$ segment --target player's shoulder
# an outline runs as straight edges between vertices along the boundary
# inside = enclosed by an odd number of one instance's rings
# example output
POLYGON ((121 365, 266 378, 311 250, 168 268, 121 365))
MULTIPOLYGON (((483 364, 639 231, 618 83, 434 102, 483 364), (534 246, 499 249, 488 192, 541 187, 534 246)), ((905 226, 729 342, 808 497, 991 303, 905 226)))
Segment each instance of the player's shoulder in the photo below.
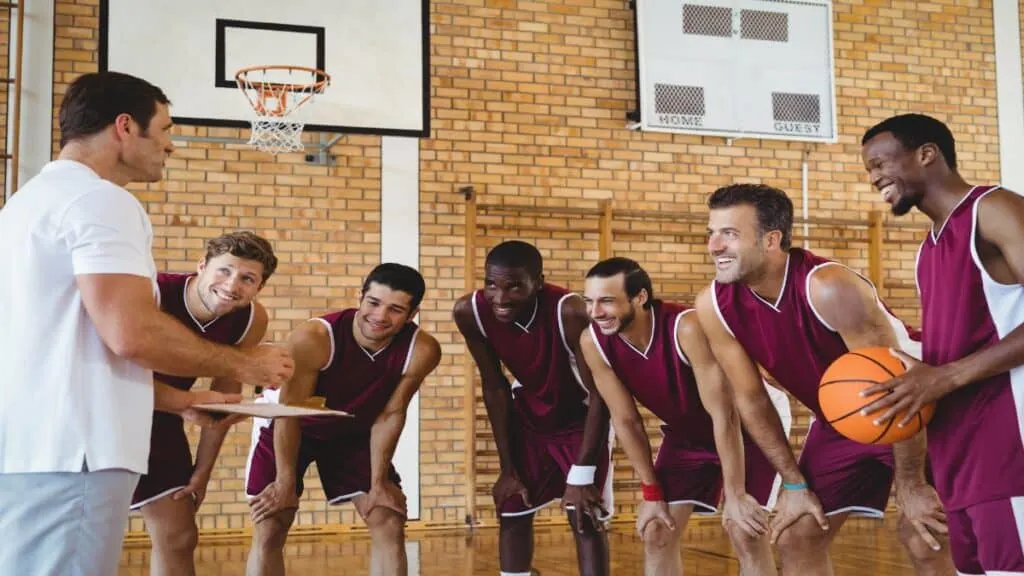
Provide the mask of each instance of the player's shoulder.
POLYGON ((477 292, 473 291, 465 294, 456 299, 452 309, 452 317, 460 331, 464 332, 471 327, 476 325, 476 315, 473 301, 477 292))
POLYGON ((979 223, 983 225, 989 221, 998 222, 1008 219, 1021 219, 1024 215, 1024 196, 1009 189, 998 186, 992 186, 977 199, 979 223))
POLYGON ((692 338, 705 338, 704 330, 695 309, 680 307, 682 309, 673 315, 675 332, 678 340, 684 342, 692 338))
POLYGON ((866 278, 844 265, 830 261, 826 261, 815 266, 808 274, 806 284, 809 297, 816 301, 823 300, 840 304, 847 298, 870 292, 870 285, 866 278))
POLYGON ((421 327, 417 327, 415 341, 413 347, 413 352, 414 358, 421 357, 435 365, 442 355, 442 349, 440 344, 436 337, 428 331, 421 327))

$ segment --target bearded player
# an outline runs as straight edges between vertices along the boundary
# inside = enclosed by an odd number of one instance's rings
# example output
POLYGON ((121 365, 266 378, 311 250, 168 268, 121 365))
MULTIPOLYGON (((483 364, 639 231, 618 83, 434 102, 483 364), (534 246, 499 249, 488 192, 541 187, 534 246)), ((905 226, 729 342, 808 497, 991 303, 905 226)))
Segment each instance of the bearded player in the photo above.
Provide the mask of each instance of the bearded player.
POLYGON ((791 246, 793 205, 783 191, 765 185, 738 184, 718 189, 709 198, 708 248, 715 264, 715 281, 697 297, 696 309, 714 354, 732 385, 744 426, 782 476, 783 485, 772 526, 772 538, 778 545, 784 575, 832 574, 828 547, 848 516, 882 517, 895 479, 897 503, 901 510, 898 534, 918 574, 949 574, 953 572, 948 546, 943 546, 946 529, 943 512, 935 491, 926 483, 924 433, 892 446, 859 444, 840 435, 823 419, 816 392, 824 371, 837 358, 853 348, 885 346, 918 352, 918 344, 911 339, 907 328, 884 307, 870 281, 844 266, 791 246), (816 416, 797 462, 762 384, 755 361, 816 416))
MULTIPOLYGON (((277 259, 269 242, 249 231, 227 233, 207 242, 207 252, 192 274, 158 274, 161 310, 170 314, 204 338, 217 343, 248 347, 257 345, 263 338, 268 321, 267 311, 254 299, 277 268, 277 259)), ((155 575, 187 575, 196 573, 193 558, 198 539, 195 515, 204 498, 213 467, 228 429, 239 418, 224 418, 217 426, 203 427, 194 464, 181 415, 158 411, 153 414, 148 473, 141 477, 133 495, 131 509, 141 511, 152 540, 151 573, 155 575)), ((197 378, 171 376, 157 373, 153 378, 178 390, 189 391, 197 378)), ((235 394, 241 391, 241 382, 217 378, 210 385, 212 391, 235 394)))
MULTIPOLYGON (((682 574, 680 540, 691 514, 716 514, 724 490, 723 523, 737 552, 742 573, 750 576, 773 575, 777 573, 768 540, 768 517, 766 509, 774 498, 776 471, 758 447, 741 433, 741 424, 722 370, 715 361, 693 309, 655 299, 651 279, 644 269, 632 259, 617 257, 598 262, 586 275, 585 298, 593 323, 582 336, 581 347, 600 394, 608 406, 617 434, 641 481, 643 499, 636 524, 645 544, 646 575, 671 576, 682 574), (648 437, 636 401, 651 410, 662 422, 663 440, 655 463, 652 459, 648 437)), ((788 429, 788 400, 781 390, 767 389, 781 408, 788 429)))
POLYGON ((454 306, 453 317, 482 376, 484 400, 497 447, 501 471, 491 493, 500 516, 499 553, 502 576, 529 576, 533 555, 533 520, 535 512, 561 497, 576 539, 579 572, 586 575, 609 574, 608 546, 603 524, 611 505, 610 454, 607 412, 579 350, 580 336, 590 323, 583 299, 564 288, 544 282, 542 256, 534 246, 520 241, 508 241, 495 246, 485 258, 484 289, 462 296, 454 306), (502 371, 503 363, 515 379, 510 383, 502 371))
POLYGON ((403 530, 407 516, 406 501, 392 458, 405 423, 408 406, 426 376, 434 370, 442 357, 439 342, 413 322, 425 292, 424 279, 414 268, 389 262, 375 267, 364 281, 359 306, 322 316, 300 324, 290 335, 289 346, 295 361, 295 374, 280 390, 280 403, 297 404, 316 396, 325 398, 326 407, 352 414, 353 418, 320 417, 304 419, 280 418, 263 430, 249 457, 247 488, 254 528, 247 575, 284 575, 283 548, 303 490, 303 475, 310 464, 316 462, 323 489, 330 505, 351 501, 368 527, 371 538, 371 573, 375 575, 404 575, 408 572, 403 530))
POLYGON ((898 217, 917 207, 933 223, 917 254, 916 277, 922 308, 922 363, 904 356, 911 369, 900 377, 864 392, 892 391, 863 411, 877 416, 878 426, 891 426, 894 415, 907 410, 897 425, 906 424, 925 404, 938 403, 927 429, 928 448, 937 490, 946 508, 952 557, 960 574, 1024 574, 1024 328, 1024 198, 999 186, 969 185, 958 172, 954 137, 947 126, 938 120, 918 113, 891 117, 868 130, 862 138, 864 163, 873 184, 898 217))

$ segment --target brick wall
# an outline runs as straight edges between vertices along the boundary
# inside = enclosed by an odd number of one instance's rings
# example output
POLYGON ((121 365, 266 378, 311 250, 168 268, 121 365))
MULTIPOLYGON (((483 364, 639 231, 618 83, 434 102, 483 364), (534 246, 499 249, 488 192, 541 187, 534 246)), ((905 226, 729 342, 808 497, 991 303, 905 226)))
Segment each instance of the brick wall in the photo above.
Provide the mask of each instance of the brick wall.
MULTIPOLYGON (((429 286, 421 323, 441 341, 446 356, 422 391, 421 458, 423 519, 438 522, 461 522, 464 512, 462 344, 450 319, 451 302, 462 292, 464 199, 457 192, 459 185, 474 184, 481 202, 596 210, 601 199, 612 199, 616 209, 704 212, 703 199, 714 187, 738 180, 768 182, 791 191, 800 211, 801 162, 808 160, 811 215, 865 221, 868 210, 881 207, 867 183, 859 155, 859 136, 866 127, 888 114, 912 110, 935 114, 949 122, 957 136, 963 172, 969 180, 992 181, 998 177, 994 53, 990 2, 945 1, 888 3, 840 1, 834 4, 840 143, 825 145, 739 140, 730 145, 720 138, 630 132, 624 128, 624 113, 634 106, 632 18, 625 0, 524 1, 506 0, 432 1, 432 138, 421 143, 421 265, 429 286)), ((206 237, 237 227, 251 228, 273 239, 283 264, 261 297, 271 314, 270 338, 281 339, 297 320, 354 302, 359 280, 379 255, 380 143, 376 136, 350 136, 335 148, 337 167, 313 167, 290 155, 273 159, 240 146, 192 143, 178 149, 163 183, 136 190, 154 219, 157 264, 170 269, 192 269, 206 237)), ((687 299, 709 277, 701 223, 616 218, 614 253, 635 256, 648 266, 662 295, 687 299)), ((478 234, 482 247, 513 236, 537 242, 547 258, 549 279, 580 288, 582 271, 598 256, 594 216, 482 215, 478 234)), ((96 68, 97 0, 57 1, 55 107, 71 78, 96 68)), ((248 521, 241 490, 249 427, 243 423, 229 437, 200 517, 203 529, 244 527, 248 521)), ((917 231, 893 231, 886 253, 887 294, 901 298, 900 309, 916 322, 911 273, 917 231)), ((866 271, 866 232, 842 227, 845 240, 825 242, 819 236, 838 227, 812 228, 811 248, 841 258, 866 271)), ((350 507, 327 511, 312 475, 299 519, 302 524, 349 523, 355 519, 350 507)), ((633 501, 631 474, 620 454, 619 505, 633 501)), ((477 440, 482 481, 494 468, 485 434, 477 440)), ((237 130, 182 128, 184 134, 237 137, 237 130)), ((480 495, 481 516, 489 516, 487 497, 480 495)), ((479 427, 487 432, 478 398, 479 427)))

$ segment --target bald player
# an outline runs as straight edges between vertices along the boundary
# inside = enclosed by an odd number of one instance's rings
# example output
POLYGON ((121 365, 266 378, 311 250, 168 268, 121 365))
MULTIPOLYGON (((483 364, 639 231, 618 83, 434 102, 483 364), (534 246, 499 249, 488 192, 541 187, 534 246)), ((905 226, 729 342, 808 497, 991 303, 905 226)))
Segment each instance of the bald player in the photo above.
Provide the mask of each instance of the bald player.
POLYGON ((936 487, 946 509, 952 558, 960 574, 1024 574, 1024 328, 1024 198, 1000 186, 968 184, 958 172, 954 137, 946 125, 932 117, 910 113, 885 120, 864 133, 862 154, 871 182, 898 217, 916 207, 934 223, 917 254, 916 277, 922 308, 922 363, 903 357, 913 367, 904 375, 865 392, 892 391, 864 411, 878 415, 878 426, 892 426, 894 414, 909 410, 896 425, 902 425, 928 403, 937 402, 936 411, 927 428, 928 446, 936 487))
POLYGON ((375 575, 404 575, 408 572, 403 533, 408 510, 399 477, 391 461, 405 423, 408 406, 424 379, 437 367, 442 354, 437 340, 413 322, 426 289, 423 278, 415 269, 400 264, 384 263, 373 269, 364 282, 358 307, 331 313, 300 324, 291 334, 288 342, 296 364, 294 376, 280 390, 280 403, 298 404, 313 396, 324 397, 328 408, 348 412, 353 418, 317 417, 305 419, 280 418, 263 430, 249 457, 247 487, 254 527, 247 575, 284 575, 283 549, 303 488, 302 477, 310 464, 316 462, 323 489, 330 505, 351 501, 369 529, 372 544, 371 573, 375 575))
MULTIPOLYGON (((161 308, 203 338, 216 343, 246 347, 256 346, 264 336, 268 320, 266 310, 254 299, 277 268, 277 259, 269 242, 247 230, 225 234, 208 241, 206 254, 198 264, 196 274, 158 274, 161 308)), ((153 545, 150 570, 153 575, 189 575, 195 573, 193 556, 199 537, 194 515, 202 503, 215 461, 229 427, 238 418, 226 418, 217 425, 203 428, 194 465, 181 415, 158 411, 153 413, 148 472, 141 477, 133 495, 131 509, 141 511, 153 545)), ((153 378, 183 392, 190 390, 197 379, 156 373, 153 378)), ((221 378, 212 380, 211 390, 234 394, 241 392, 242 382, 221 378)))
POLYGON ((923 433, 893 447, 859 444, 840 435, 823 419, 816 394, 822 374, 835 359, 853 348, 885 346, 918 352, 906 327, 886 309, 869 281, 843 265, 791 246, 793 207, 785 192, 765 185, 737 184, 717 189, 709 198, 708 248, 715 265, 715 281, 697 297, 698 316, 714 353, 732 386, 744 426, 781 474, 783 483, 772 528, 772 539, 778 543, 783 574, 822 575, 833 573, 827 547, 850 515, 882 518, 895 476, 896 499, 901 511, 898 534, 918 574, 951 574, 953 570, 948 547, 943 545, 946 529, 942 509, 934 490, 924 480, 925 447, 923 433), (760 378, 755 361, 815 415, 798 462, 794 456, 760 378))
MULTIPOLYGON (((643 497, 636 524, 645 544, 645 573, 651 576, 673 576, 683 573, 679 544, 691 513, 716 514, 724 490, 725 497, 723 521, 738 556, 742 573, 751 576, 777 574, 768 539, 768 517, 766 509, 774 495, 776 471, 758 447, 741 433, 740 421, 723 373, 713 357, 693 309, 655 299, 651 280, 645 270, 632 259, 616 257, 598 263, 588 271, 584 295, 593 324, 582 334, 581 347, 600 394, 608 406, 617 434, 641 481, 643 497), (652 460, 649 440, 635 401, 650 409, 662 422, 663 441, 655 464, 652 460)), ((788 417, 788 399, 781 391, 768 389, 785 408, 788 417)))
POLYGON ((533 519, 535 512, 561 497, 576 539, 579 570, 584 576, 609 574, 608 546, 602 523, 611 506, 608 416, 579 349, 580 336, 590 323, 582 297, 544 281, 541 255, 533 245, 519 241, 506 241, 494 247, 486 256, 484 289, 463 296, 454 305, 453 316, 482 377, 484 399, 498 450, 501 472, 491 492, 500 516, 500 564, 502 576, 529 576, 533 553, 533 519), (502 372, 503 363, 515 379, 511 384, 502 372))

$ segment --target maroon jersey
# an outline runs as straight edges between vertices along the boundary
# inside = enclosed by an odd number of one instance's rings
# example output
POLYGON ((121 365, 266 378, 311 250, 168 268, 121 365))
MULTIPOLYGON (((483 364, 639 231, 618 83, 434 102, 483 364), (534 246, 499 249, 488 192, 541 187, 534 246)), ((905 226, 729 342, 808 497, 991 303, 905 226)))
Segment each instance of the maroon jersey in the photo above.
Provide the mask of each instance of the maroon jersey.
MULTIPOLYGON (((1024 288, 1018 284, 999 284, 988 275, 976 251, 977 201, 997 187, 979 186, 973 188, 954 209, 937 232, 933 228, 922 244, 918 255, 917 280, 922 304, 923 360, 926 364, 941 365, 956 361, 996 343, 1024 321, 1024 288)), ((929 452, 935 475, 936 487, 947 509, 957 510, 983 502, 1024 495, 1024 440, 1021 433, 1024 416, 1024 366, 968 385, 939 400, 927 433, 929 452)))
MULTIPOLYGON (((190 283, 196 281, 196 274, 159 273, 158 278, 161 308, 205 339, 222 344, 235 345, 241 342, 249 331, 254 315, 254 307, 252 303, 203 324, 198 321, 189 308, 187 301, 187 291, 190 283)), ((197 377, 184 377, 155 373, 154 378, 182 390, 189 390, 194 384, 197 377)))
POLYGON ((525 325, 518 322, 502 323, 495 318, 492 307, 481 291, 475 292, 471 300, 478 329, 493 348, 516 381, 511 384, 514 408, 524 424, 535 431, 544 433, 582 429, 586 414, 587 393, 577 369, 577 361, 566 338, 561 313, 563 301, 574 294, 566 289, 546 283, 538 293, 533 314, 525 325))
MULTIPOLYGON (((719 317, 753 360, 759 364, 783 387, 808 408, 824 423, 818 400, 818 388, 822 376, 831 363, 848 350, 840 334, 826 324, 810 302, 808 291, 809 279, 814 272, 824 266, 839 264, 798 248, 792 248, 789 253, 783 285, 776 302, 768 302, 742 283, 712 284, 714 300, 719 317)), ((892 315, 882 302, 878 302, 896 331, 901 348, 916 358, 920 356, 918 346, 907 327, 892 315)))
POLYGON ((646 350, 640 351, 618 334, 604 335, 591 324, 590 331, 605 361, 635 398, 664 422, 663 431, 667 437, 672 435, 674 445, 687 445, 694 449, 715 452, 712 420, 701 402, 694 373, 677 340, 677 327, 684 314, 692 310, 683 306, 656 300, 652 306, 653 317, 651 338, 646 350))
POLYGON ((303 435, 327 440, 341 434, 368 435, 371 427, 396 390, 411 361, 418 327, 414 322, 407 323, 383 349, 370 353, 357 342, 353 333, 356 309, 347 309, 312 319, 322 323, 328 328, 331 339, 331 355, 318 377, 314 395, 324 397, 328 408, 352 413, 355 418, 316 417, 302 419, 303 435))

